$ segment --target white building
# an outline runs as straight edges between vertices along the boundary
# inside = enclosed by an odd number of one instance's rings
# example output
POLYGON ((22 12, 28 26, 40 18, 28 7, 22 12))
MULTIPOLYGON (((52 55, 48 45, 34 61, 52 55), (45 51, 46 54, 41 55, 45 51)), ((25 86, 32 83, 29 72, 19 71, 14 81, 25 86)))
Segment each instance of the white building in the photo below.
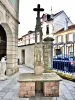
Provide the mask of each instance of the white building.
POLYGON ((66 30, 68 26, 71 26, 73 24, 64 11, 63 10, 55 14, 49 15, 51 14, 43 14, 42 17, 42 26, 43 34, 43 38, 46 37, 47 33, 46 31, 49 26, 49 34, 48 35, 52 37, 53 37, 53 33, 55 33, 61 29, 64 28, 66 30))

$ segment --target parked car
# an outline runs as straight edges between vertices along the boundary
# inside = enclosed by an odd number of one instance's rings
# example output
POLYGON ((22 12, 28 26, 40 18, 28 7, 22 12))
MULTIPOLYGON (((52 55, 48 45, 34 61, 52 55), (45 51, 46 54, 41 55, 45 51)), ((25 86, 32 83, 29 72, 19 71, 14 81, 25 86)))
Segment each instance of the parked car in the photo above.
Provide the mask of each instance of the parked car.
POLYGON ((53 68, 56 69, 68 72, 75 72, 75 64, 74 57, 62 56, 58 55, 58 56, 53 57, 53 68))

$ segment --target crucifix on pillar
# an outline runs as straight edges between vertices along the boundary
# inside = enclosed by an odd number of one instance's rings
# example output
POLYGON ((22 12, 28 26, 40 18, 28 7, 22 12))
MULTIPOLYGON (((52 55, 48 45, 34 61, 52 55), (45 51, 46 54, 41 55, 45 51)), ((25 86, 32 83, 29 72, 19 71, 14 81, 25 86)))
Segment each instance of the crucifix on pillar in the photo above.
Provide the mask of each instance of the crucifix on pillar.
POLYGON ((35 43, 37 43, 37 32, 41 33, 40 34, 40 42, 42 42, 42 31, 40 18, 40 12, 44 11, 44 9, 42 8, 40 8, 40 3, 39 5, 38 3, 37 8, 32 9, 37 12, 36 22, 35 33, 35 43))

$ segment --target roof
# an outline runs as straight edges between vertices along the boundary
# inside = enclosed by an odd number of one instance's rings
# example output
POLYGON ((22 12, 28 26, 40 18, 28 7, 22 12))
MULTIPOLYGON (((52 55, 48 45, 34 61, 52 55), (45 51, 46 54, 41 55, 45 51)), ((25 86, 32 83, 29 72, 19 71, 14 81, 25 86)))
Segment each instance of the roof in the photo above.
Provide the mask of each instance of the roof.
MULTIPOLYGON (((50 17, 51 20, 51 15, 46 13, 44 14, 43 14, 41 18, 43 19, 43 18, 47 16, 47 19, 48 21, 50 17), (49 17, 49 18, 48 19, 48 17, 49 17)), ((65 12, 63 10, 55 14, 52 14, 54 19, 56 17, 59 15, 63 12, 65 12)))
POLYGON ((32 30, 28 31, 28 33, 22 36, 22 37, 26 36, 35 32, 36 31, 30 31, 32 30))
POLYGON ((54 17, 58 16, 59 15, 63 12, 65 12, 63 10, 59 12, 55 14, 54 13, 54 17))
POLYGON ((22 39, 22 37, 20 38, 18 38, 18 40, 22 39))
MULTIPOLYGON (((75 23, 74 25, 68 26, 68 30, 71 29, 75 28, 75 23)), ((60 30, 55 33, 58 33, 64 31, 64 28, 60 29, 60 30)))
MULTIPOLYGON (((51 15, 46 13, 42 15, 41 19, 43 19, 46 18, 45 23, 46 21, 51 21, 51 15), (50 17, 49 16, 50 16, 50 17), (49 17, 49 18, 48 17, 49 17), (50 18, 50 19, 49 19, 50 18)), ((64 11, 64 10, 61 10, 61 11, 55 14, 52 14, 53 15, 53 20, 55 17, 59 16, 61 13, 64 13, 68 18, 71 22, 73 24, 72 22, 64 11)))
POLYGON ((28 31, 28 33, 24 35, 20 38, 17 39, 19 40, 26 36, 35 32, 36 31, 30 31, 32 30, 28 31))

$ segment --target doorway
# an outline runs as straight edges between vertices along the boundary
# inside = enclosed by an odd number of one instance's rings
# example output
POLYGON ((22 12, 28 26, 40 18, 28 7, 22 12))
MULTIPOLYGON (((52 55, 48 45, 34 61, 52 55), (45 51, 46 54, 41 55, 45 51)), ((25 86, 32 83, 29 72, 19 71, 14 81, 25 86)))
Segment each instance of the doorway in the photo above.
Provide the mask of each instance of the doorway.
POLYGON ((5 56, 6 56, 7 48, 6 50, 7 46, 7 40, 6 33, 3 27, 0 25, 0 60, 1 62, 1 58, 5 56))
POLYGON ((25 64, 25 50, 23 48, 22 53, 22 57, 21 55, 22 59, 22 64, 25 64))

